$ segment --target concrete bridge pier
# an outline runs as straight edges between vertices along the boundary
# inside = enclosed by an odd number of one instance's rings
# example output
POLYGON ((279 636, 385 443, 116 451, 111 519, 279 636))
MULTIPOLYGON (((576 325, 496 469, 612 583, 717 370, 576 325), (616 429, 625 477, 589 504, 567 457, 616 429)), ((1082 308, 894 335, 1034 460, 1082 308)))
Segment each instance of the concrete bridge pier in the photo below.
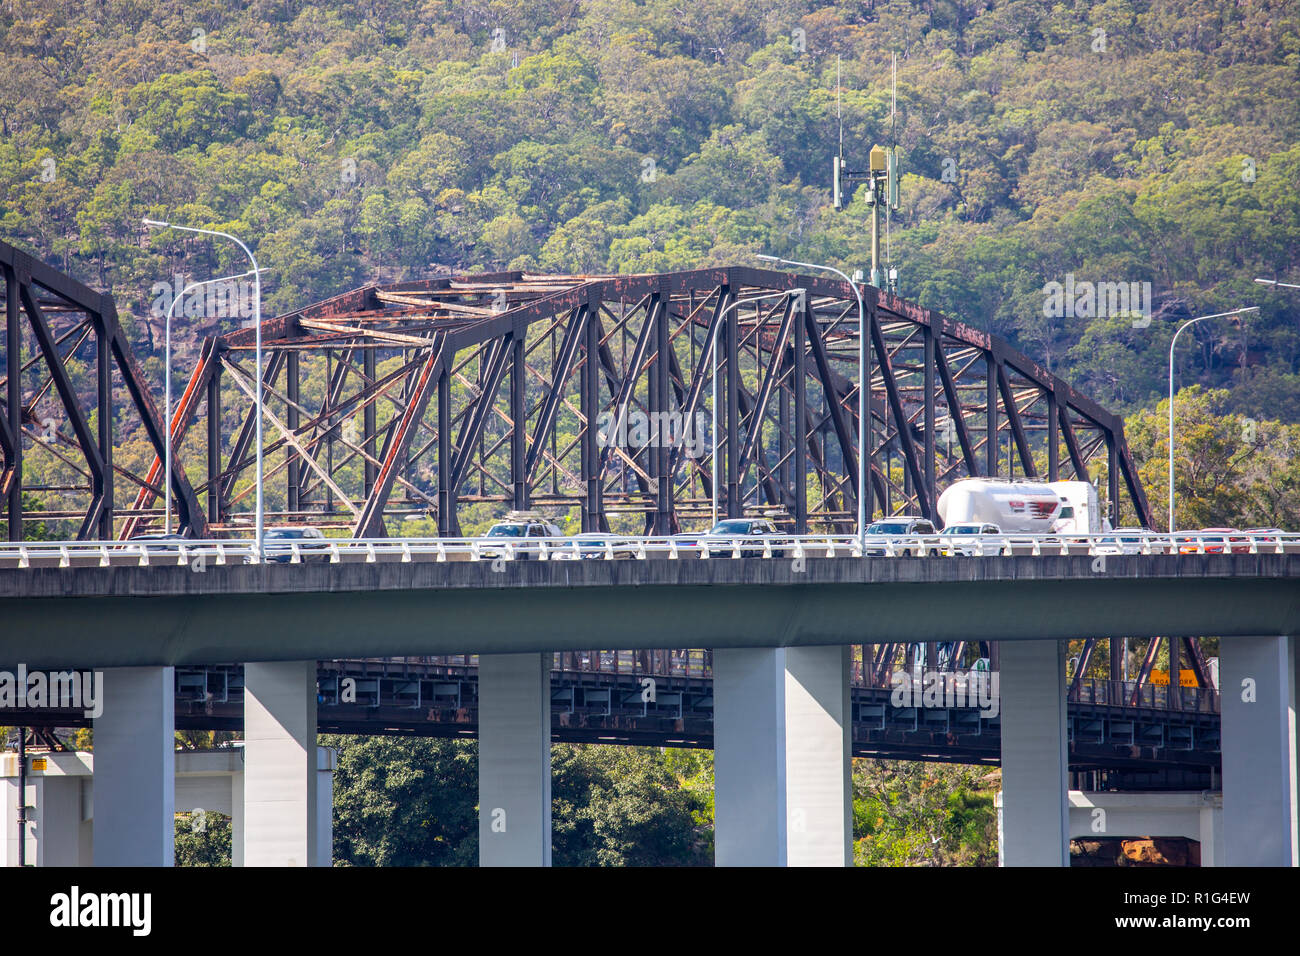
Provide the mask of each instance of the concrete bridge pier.
POLYGON ((849 679, 850 647, 843 646, 744 649, 715 649, 713 656, 714 692, 715 858, 718 866, 846 866, 852 863, 851 738, 849 679))
POLYGON ((1220 641, 1221 737, 1223 781, 1223 857, 1226 866, 1300 866, 1297 829, 1297 734, 1296 691, 1297 681, 1296 638, 1283 637, 1225 637, 1220 641))
POLYGON ((103 671, 102 714, 93 719, 95 757, 98 772, 94 800, 97 824, 93 834, 93 858, 96 866, 172 866, 174 862, 174 707, 175 683, 173 666, 111 668, 103 671))
POLYGON ((1069 791, 1070 834, 1072 839, 1083 840, 1104 838, 1179 837, 1199 843, 1200 867, 1205 868, 1220 865, 1223 851, 1222 814, 1222 794, 1214 792, 1166 791, 1144 793, 1069 791))
POLYGON ((1053 640, 1018 640, 1001 642, 999 679, 1001 729, 1002 809, 999 815, 999 863, 1003 866, 1069 866, 1068 753, 1064 642, 1053 640))
POLYGON ((479 655, 479 858, 481 866, 550 866, 552 858, 551 831, 551 731, 550 694, 552 655, 548 653, 479 655))
POLYGON ((328 865, 332 847, 320 845, 319 815, 329 810, 320 806, 317 767, 317 662, 311 661, 245 663, 245 706, 243 866, 303 866, 328 865))

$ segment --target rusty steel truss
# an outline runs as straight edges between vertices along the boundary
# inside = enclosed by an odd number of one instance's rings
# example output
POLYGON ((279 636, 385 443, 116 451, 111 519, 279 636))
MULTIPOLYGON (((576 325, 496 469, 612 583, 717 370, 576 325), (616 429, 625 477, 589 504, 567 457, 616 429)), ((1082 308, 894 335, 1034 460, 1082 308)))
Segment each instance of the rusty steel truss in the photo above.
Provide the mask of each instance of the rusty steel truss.
MULTIPOLYGON (((614 276, 535 276, 512 273, 440 278, 364 288, 264 322, 267 456, 277 456, 267 478, 283 487, 278 519, 350 528, 356 536, 384 536, 387 523, 411 516, 429 516, 442 536, 462 534, 461 507, 484 502, 490 512, 534 508, 556 516, 576 511, 583 531, 620 530, 664 534, 697 529, 711 519, 715 447, 720 515, 770 513, 792 531, 852 530, 857 507, 858 319, 854 290, 843 281, 738 267, 656 275, 614 276), (715 344, 718 433, 712 435, 715 344)), ((1111 521, 1119 524, 1122 484, 1133 520, 1150 527, 1151 515, 1123 436, 1123 422, 996 337, 866 286, 871 378, 869 513, 913 513, 935 518, 938 492, 964 476, 1091 477, 1098 461, 1105 461, 1111 521)), ((207 425, 206 516, 190 515, 192 534, 225 533, 239 504, 247 509, 252 464, 253 332, 245 329, 207 339, 171 424, 178 443, 201 415, 207 425), (224 431, 225 382, 243 394, 233 431, 224 431)), ((144 528, 156 492, 157 461, 134 504, 125 534, 144 528)))
MULTIPOLYGON (((142 434, 157 455, 163 453, 162 419, 123 332, 112 297, 94 291, 10 245, 0 241, 0 272, 3 276, 5 311, 0 369, 0 487, 9 540, 24 540, 24 519, 75 521, 77 539, 112 540, 115 532, 115 480, 157 494, 162 492, 160 467, 146 479, 114 462, 114 449, 142 434), (24 460, 57 462, 58 483, 24 483, 24 460), (48 502, 24 512, 23 494, 48 502), (47 503, 55 496, 60 504, 47 503)), ((178 468, 175 481, 177 507, 188 523, 199 513, 199 501, 178 468)))
MULTIPOLYGON (((583 530, 665 534, 702 528, 712 519, 716 470, 719 516, 767 513, 791 531, 853 531, 858 482, 858 307, 853 288, 840 280, 736 267, 657 275, 539 276, 511 273, 442 277, 360 289, 263 322, 268 520, 348 529, 358 537, 386 536, 405 518, 426 517, 440 535, 462 535, 465 509, 475 505, 474 528, 512 508, 573 517, 583 530)), ((869 514, 911 513, 935 519, 938 493, 957 477, 1092 477, 1104 467, 1109 516, 1151 526, 1151 513, 1126 445, 1121 421, 997 337, 870 287, 863 287, 871 368, 869 514)), ((0 435, 11 538, 21 533, 24 489, 20 478, 24 446, 59 455, 86 480, 79 537, 129 537, 161 527, 161 420, 118 325, 113 302, 2 243, 6 293, 6 379, 0 435), (121 430, 143 426, 153 461, 141 476, 113 466, 113 424, 121 430), (68 372, 94 368, 98 415, 90 414, 68 372), (40 430, 52 388, 64 412, 52 434, 40 430), (112 504, 115 471, 135 497, 112 504), (124 385, 131 405, 113 411, 113 391, 124 385)), ((188 383, 173 396, 174 494, 177 527, 195 538, 246 533, 254 488, 253 329, 236 327, 204 339, 188 383)), ((31 518, 68 517, 47 507, 28 510, 31 518)))

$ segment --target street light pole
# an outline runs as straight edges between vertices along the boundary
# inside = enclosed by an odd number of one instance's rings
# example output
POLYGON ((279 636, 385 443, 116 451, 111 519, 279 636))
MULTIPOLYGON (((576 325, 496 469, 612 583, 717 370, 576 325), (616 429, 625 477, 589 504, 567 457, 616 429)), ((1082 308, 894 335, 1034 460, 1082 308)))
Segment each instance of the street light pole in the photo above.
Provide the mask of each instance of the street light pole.
POLYGON ((1275 279, 1273 280, 1259 278, 1255 278, 1253 281, 1260 284, 1293 289, 1300 289, 1300 284, 1294 284, 1281 282, 1275 279))
MULTIPOLYGON (((255 548, 259 562, 263 553, 264 519, 263 476, 264 472, 263 453, 263 398, 263 369, 260 294, 260 268, 251 251, 240 239, 229 233, 213 230, 175 225, 167 222, 148 219, 142 219, 146 226, 225 238, 235 242, 248 257, 253 267, 255 288, 254 303, 256 384, 255 397, 256 485, 255 548)), ((171 477, 170 473, 166 478, 169 485, 171 477)), ((167 427, 170 431, 170 422, 167 427)))
POLYGON ((858 525, 860 542, 865 555, 866 529, 871 510, 870 505, 870 415, 869 335, 866 325, 864 304, 860 288, 848 275, 836 268, 826 265, 802 262, 769 255, 758 255, 757 259, 784 265, 818 270, 833 273, 844 279, 854 291, 858 303, 859 325, 859 427, 858 431, 859 459, 857 496, 858 502, 858 525))
POLYGON ((164 533, 171 534, 171 482, 172 460, 171 433, 172 410, 171 399, 171 321, 177 303, 181 302, 188 293, 201 286, 237 279, 252 274, 252 271, 195 282, 185 286, 169 305, 165 320, 165 451, 164 474, 165 510, 164 533))
POLYGON ((1257 311, 1258 307, 1245 307, 1226 312, 1202 316, 1186 321, 1176 331, 1171 341, 1169 353, 1169 399, 1168 404, 1169 434, 1168 438, 1169 450, 1168 473, 1169 522, 1168 533, 1172 535, 1175 530, 1174 464, 1174 351, 1178 337, 1183 330, 1200 321, 1257 311))
MULTIPOLYGON (((713 442, 712 459, 712 525, 718 524, 719 487, 720 475, 718 456, 718 346, 721 330, 721 323, 728 313, 742 305, 771 298, 784 297, 804 290, 793 290, 788 292, 766 293, 738 300, 725 307, 717 316, 711 344, 712 376, 712 438, 713 442)), ((729 449, 729 454, 734 454, 734 450, 729 449)))

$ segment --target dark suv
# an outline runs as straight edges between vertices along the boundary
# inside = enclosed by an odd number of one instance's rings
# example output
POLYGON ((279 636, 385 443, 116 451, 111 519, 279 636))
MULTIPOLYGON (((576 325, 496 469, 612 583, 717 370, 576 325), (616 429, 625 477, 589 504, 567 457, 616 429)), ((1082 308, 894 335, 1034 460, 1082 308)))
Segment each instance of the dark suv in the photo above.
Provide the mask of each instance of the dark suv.
POLYGON ((312 527, 277 527, 266 529, 264 533, 264 552, 266 561, 277 563, 292 563, 294 548, 296 544, 300 562, 317 561, 330 562, 329 544, 320 529, 312 527))
POLYGON ((708 531, 703 542, 710 557, 731 557, 738 549, 742 556, 762 555, 766 544, 760 539, 770 536, 778 536, 770 542, 772 546, 771 554, 775 557, 783 557, 785 552, 774 545, 788 543, 774 523, 767 518, 736 518, 721 520, 708 531))

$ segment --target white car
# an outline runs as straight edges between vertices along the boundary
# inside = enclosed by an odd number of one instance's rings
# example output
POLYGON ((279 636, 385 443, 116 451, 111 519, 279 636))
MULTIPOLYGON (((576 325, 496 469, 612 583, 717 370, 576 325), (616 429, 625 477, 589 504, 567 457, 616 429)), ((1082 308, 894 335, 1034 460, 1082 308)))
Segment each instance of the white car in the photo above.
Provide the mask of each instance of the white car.
MULTIPOLYGON (((512 512, 491 527, 486 537, 493 540, 480 550, 481 555, 488 558, 509 557, 524 559, 538 556, 541 549, 541 539, 563 539, 564 535, 560 528, 534 512, 512 512)), ((555 546, 561 544, 561 540, 547 540, 547 553, 555 551, 555 546)))
POLYGON ((592 532, 575 535, 555 544, 549 556, 557 560, 577 560, 628 559, 636 557, 636 547, 619 535, 592 532))
MULTIPOLYGON (((945 527, 940 535, 944 545, 944 553, 948 555, 971 556, 1004 553, 1004 547, 1003 542, 990 542, 982 540, 990 536, 999 538, 1003 536, 1001 528, 996 524, 985 522, 959 522, 945 527)), ((1009 545, 1005 553, 1010 553, 1009 545)))
POLYGON ((1154 533, 1142 528, 1119 528, 1100 539, 1093 549, 1093 553, 1101 555, 1164 553, 1167 549, 1154 533))

